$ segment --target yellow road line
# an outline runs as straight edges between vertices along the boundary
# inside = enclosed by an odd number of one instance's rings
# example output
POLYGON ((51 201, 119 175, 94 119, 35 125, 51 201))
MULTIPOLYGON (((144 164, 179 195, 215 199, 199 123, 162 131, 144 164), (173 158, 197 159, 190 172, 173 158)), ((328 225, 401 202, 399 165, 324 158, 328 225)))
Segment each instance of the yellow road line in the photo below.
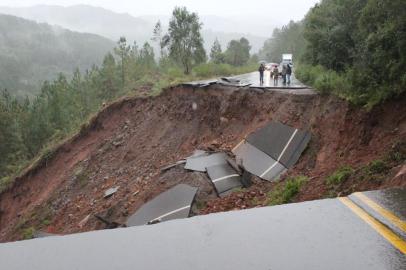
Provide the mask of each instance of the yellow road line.
POLYGON ((402 220, 393 213, 375 202, 364 194, 360 192, 352 194, 358 198, 374 210, 383 216, 387 219, 404 232, 406 232, 406 222, 402 220))
POLYGON ((406 254, 406 242, 394 233, 388 228, 384 225, 372 217, 362 209, 346 197, 343 197, 338 199, 358 216, 368 224, 377 232, 388 241, 395 247, 400 250, 404 254, 406 254))

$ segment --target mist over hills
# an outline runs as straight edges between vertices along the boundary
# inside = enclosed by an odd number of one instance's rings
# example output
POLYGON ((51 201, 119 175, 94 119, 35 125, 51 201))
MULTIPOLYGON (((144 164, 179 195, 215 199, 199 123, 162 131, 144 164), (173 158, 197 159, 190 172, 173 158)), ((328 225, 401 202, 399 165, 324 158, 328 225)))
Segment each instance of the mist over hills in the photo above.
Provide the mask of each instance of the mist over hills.
MULTIPOLYGON (((160 19, 164 26, 167 26, 170 18, 170 14, 164 15, 147 15, 136 17, 126 13, 117 13, 100 7, 96 7, 85 5, 78 5, 66 7, 45 5, 20 8, 0 7, 0 13, 9 14, 37 21, 60 26, 74 31, 92 33, 100 35, 116 41, 121 36, 125 36, 131 44, 134 40, 140 45, 147 41, 151 43, 152 32, 157 21, 160 19)), ((202 34, 205 41, 205 46, 208 51, 216 38, 218 38, 224 50, 230 40, 245 37, 249 40, 252 46, 252 53, 258 52, 263 45, 265 40, 270 37, 273 29, 276 24, 270 20, 264 20, 260 18, 256 21, 249 18, 225 18, 217 16, 200 16, 203 26, 202 34)))
POLYGON ((100 65, 105 54, 115 46, 114 42, 106 38, 93 34, 78 33, 58 27, 32 21, 9 15, 0 14, 0 89, 7 89, 13 94, 22 96, 27 95, 31 96, 36 94, 40 88, 40 84, 45 80, 51 80, 56 78, 58 73, 62 72, 68 75, 73 73, 74 69, 78 68, 83 71, 95 64, 100 65))

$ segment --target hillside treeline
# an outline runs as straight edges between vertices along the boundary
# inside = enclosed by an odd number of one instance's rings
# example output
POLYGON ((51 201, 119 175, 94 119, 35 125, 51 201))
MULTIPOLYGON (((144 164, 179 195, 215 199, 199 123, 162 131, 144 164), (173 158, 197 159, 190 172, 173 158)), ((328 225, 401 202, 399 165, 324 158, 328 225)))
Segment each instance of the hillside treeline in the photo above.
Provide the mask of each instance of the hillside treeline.
POLYGON ((370 108, 376 104, 404 93, 406 88, 406 15, 406 0, 323 0, 312 8, 301 22, 292 22, 281 29, 275 30, 271 39, 267 41, 260 55, 274 61, 279 61, 281 53, 293 53, 297 64, 296 71, 297 77, 306 83, 310 84, 323 93, 332 93, 342 97, 355 104, 362 105, 370 108))
POLYGON ((151 45, 146 43, 140 47, 135 44, 128 44, 125 37, 120 38, 113 51, 105 56, 100 66, 95 66, 81 73, 77 68, 69 78, 61 72, 54 81, 44 81, 39 94, 33 98, 27 98, 16 97, 6 90, 0 91, 0 191, 6 187, 21 170, 35 159, 39 154, 44 157, 50 156, 56 143, 79 130, 80 126, 93 114, 97 112, 103 104, 125 95, 135 95, 139 94, 156 95, 165 87, 172 84, 213 76, 237 74, 251 71, 256 68, 258 59, 250 55, 250 45, 248 39, 232 40, 224 52, 216 41, 213 45, 215 54, 209 59, 203 47, 203 40, 200 34, 201 25, 196 13, 190 13, 185 9, 179 8, 174 11, 171 27, 167 33, 163 33, 158 22, 154 32, 154 39, 150 42, 157 42, 161 49, 157 58, 151 45))
POLYGON ((83 71, 90 68, 94 64, 100 64, 104 55, 114 47, 114 42, 100 36, 69 31, 56 26, 51 26, 47 24, 39 24, 35 22, 12 16, 0 14, 0 88, 9 90, 12 95, 16 95, 23 96, 28 95, 32 97, 39 93, 39 90, 43 81, 55 78, 60 71, 71 76, 74 69, 78 68, 83 71))

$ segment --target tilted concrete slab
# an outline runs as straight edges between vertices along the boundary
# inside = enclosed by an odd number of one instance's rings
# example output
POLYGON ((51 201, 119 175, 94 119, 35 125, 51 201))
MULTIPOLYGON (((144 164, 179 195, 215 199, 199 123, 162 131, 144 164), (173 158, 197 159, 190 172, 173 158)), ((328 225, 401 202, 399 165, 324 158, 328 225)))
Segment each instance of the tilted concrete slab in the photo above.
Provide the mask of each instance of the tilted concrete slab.
POLYGON ((149 223, 160 222, 169 220, 189 217, 191 206, 194 200, 198 188, 193 187, 183 184, 179 184, 173 188, 157 196, 157 197, 143 205, 135 214, 130 217, 126 223, 127 226, 135 226, 144 225, 149 223))
POLYGON ((190 82, 182 83, 183 86, 188 86, 197 87, 201 88, 209 86, 217 83, 218 79, 210 79, 208 80, 203 80, 190 82))
POLYGON ((248 269, 263 270, 301 270, 305 269, 318 270, 358 270, 362 269, 375 270, 403 270, 406 263, 406 256, 397 249, 340 201, 336 199, 325 200, 208 215, 172 221, 154 225, 92 232, 66 236, 45 238, 4 244, 0 244, 0 260, 2 269, 13 270, 39 269, 44 270, 109 270, 140 269, 147 270, 167 269, 186 270, 221 269, 244 270, 248 269))
POLYGON ((247 142, 254 146, 274 159, 277 160, 292 136, 296 129, 278 122, 270 122, 270 123, 247 136, 247 142))
POLYGON ((284 152, 280 157, 280 161, 285 167, 290 168, 294 166, 297 162, 309 143, 311 139, 311 133, 305 131, 297 130, 296 134, 292 137, 292 141, 288 144, 284 152))
POLYGON ((269 181, 278 180, 280 175, 285 172, 287 168, 277 161, 255 147, 249 143, 245 142, 241 144, 236 148, 232 151, 236 155, 237 163, 243 165, 244 169, 253 174, 261 178, 269 181))
POLYGON ((222 194, 223 193, 231 190, 235 188, 242 187, 242 184, 240 175, 228 164, 221 164, 223 165, 218 165, 209 167, 207 168, 207 172, 211 180, 215 187, 218 194, 222 194))
POLYGON ((190 156, 186 158, 191 158, 205 156, 209 156, 207 155, 211 154, 203 150, 195 150, 191 156, 190 156))
POLYGON ((202 172, 206 172, 206 168, 209 167, 217 165, 226 164, 227 164, 227 155, 224 153, 217 153, 206 156, 204 154, 203 156, 191 157, 187 158, 187 163, 186 161, 185 169, 190 170, 202 172))
POLYGON ((311 134, 308 132, 302 131, 278 122, 271 122, 262 128, 251 134, 246 138, 249 143, 279 162, 288 168, 293 166, 297 161, 311 139, 311 134))
POLYGON ((363 209, 370 215, 384 224, 404 239, 406 240, 406 188, 394 188, 385 190, 373 191, 359 192, 350 195, 349 198, 355 203, 363 209))

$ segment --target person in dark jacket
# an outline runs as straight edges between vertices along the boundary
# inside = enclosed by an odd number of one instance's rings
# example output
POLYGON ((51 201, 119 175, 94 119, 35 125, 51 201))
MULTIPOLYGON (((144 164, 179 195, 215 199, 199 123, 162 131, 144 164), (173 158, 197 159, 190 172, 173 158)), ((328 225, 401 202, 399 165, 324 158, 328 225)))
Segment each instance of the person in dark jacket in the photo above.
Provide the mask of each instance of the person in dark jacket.
POLYGON ((282 71, 281 73, 283 81, 283 84, 286 84, 286 78, 287 70, 287 66, 288 65, 284 64, 282 66, 282 71))
POLYGON ((258 70, 260 74, 260 84, 262 85, 264 82, 264 75, 265 67, 263 63, 262 62, 258 70))
POLYGON ((290 86, 291 80, 292 69, 291 64, 287 64, 286 77, 287 75, 287 84, 289 84, 290 86))

